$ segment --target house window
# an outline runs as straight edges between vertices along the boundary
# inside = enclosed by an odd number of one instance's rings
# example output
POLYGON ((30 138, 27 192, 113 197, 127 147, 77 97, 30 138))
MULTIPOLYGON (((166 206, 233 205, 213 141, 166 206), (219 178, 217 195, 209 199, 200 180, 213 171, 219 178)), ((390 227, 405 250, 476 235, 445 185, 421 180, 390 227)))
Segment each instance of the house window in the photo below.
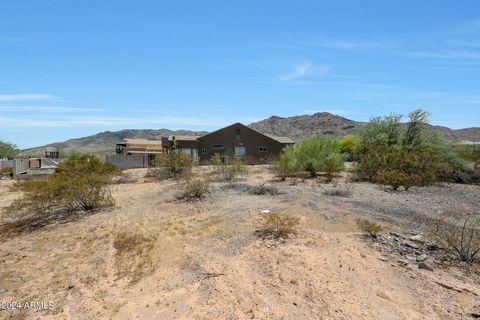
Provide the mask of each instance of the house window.
POLYGON ((224 145, 222 144, 213 144, 212 147, 213 150, 222 150, 224 149, 224 145))
POLYGON ((246 155, 246 148, 243 146, 236 146, 235 149, 235 157, 242 158, 244 158, 246 155))
POLYGON ((202 154, 207 154, 207 149, 202 149, 201 153, 202 151, 202 154))
POLYGON ((267 147, 265 146, 260 146, 259 148, 258 146, 258 151, 263 153, 267 152, 267 147))
POLYGON ((238 129, 235 129, 235 132, 238 137, 240 134, 240 128, 236 128, 238 129))

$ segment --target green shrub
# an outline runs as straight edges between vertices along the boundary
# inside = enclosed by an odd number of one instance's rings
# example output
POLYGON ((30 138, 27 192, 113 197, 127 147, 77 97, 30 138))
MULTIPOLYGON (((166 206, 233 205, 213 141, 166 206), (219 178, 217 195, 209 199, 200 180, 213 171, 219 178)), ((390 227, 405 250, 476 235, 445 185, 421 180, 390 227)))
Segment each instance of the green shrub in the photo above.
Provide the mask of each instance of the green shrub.
POLYGON ((265 214, 264 218, 264 222, 260 229, 255 232, 257 236, 264 238, 272 238, 276 239, 281 238, 288 238, 293 235, 297 235, 297 226, 299 222, 299 218, 293 217, 289 215, 283 214, 276 212, 270 212, 265 214))
POLYGON ((339 140, 340 149, 341 153, 350 155, 354 153, 360 142, 360 140, 357 136, 353 135, 348 135, 346 136, 345 136, 339 140))
POLYGON ((113 165, 101 162, 97 157, 85 155, 78 158, 72 158, 61 163, 53 174, 42 180, 28 180, 18 185, 19 189, 24 192, 23 197, 16 200, 7 208, 7 212, 15 221, 18 231, 40 227, 48 224, 74 218, 77 211, 92 211, 104 207, 113 206, 114 202, 108 186, 117 170, 113 165))
POLYGON ((155 160, 155 166, 162 168, 167 168, 172 177, 176 177, 185 173, 190 172, 193 164, 191 157, 184 153, 177 150, 175 150, 169 153, 163 153, 157 156, 155 160))
POLYGON ((355 151, 356 162, 353 169, 354 178, 358 180, 373 181, 391 185, 395 189, 402 185, 407 188, 414 185, 427 185, 437 181, 467 182, 469 178, 465 162, 456 155, 451 148, 442 141, 437 139, 432 135, 427 135, 426 130, 429 113, 419 109, 409 114, 409 122, 405 125, 400 124, 400 116, 391 116, 383 118, 374 118, 360 130, 360 142, 355 151))
POLYGON ((323 137, 317 137, 313 138, 307 139, 300 143, 286 147, 282 152, 281 157, 285 157, 288 162, 290 167, 295 171, 308 171, 311 177, 315 177, 318 172, 325 172, 330 176, 334 173, 341 171, 344 166, 344 158, 340 151, 340 146, 337 140, 323 137))
POLYGON ((6 158, 7 159, 14 159, 18 154, 19 150, 17 146, 15 144, 0 140, 0 159, 6 158))
POLYGON ((270 171, 277 177, 283 181, 285 181, 287 177, 293 174, 294 173, 294 169, 291 164, 291 161, 285 156, 281 155, 273 159, 271 166, 270 164, 270 171))

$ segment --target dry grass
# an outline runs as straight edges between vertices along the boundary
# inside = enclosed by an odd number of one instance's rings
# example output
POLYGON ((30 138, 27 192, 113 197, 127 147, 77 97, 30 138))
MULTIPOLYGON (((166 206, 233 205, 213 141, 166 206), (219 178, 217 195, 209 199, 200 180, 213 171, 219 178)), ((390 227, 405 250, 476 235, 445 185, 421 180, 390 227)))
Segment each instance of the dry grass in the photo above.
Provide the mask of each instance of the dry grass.
POLYGON ((351 189, 347 186, 339 186, 335 185, 330 188, 326 188, 322 190, 322 194, 329 196, 333 196, 347 198, 351 196, 353 194, 352 193, 351 189))
POLYGON ((150 253, 155 246, 156 238, 152 236, 148 236, 142 233, 130 233, 125 231, 115 234, 113 245, 116 251, 115 256, 115 266, 117 279, 127 278, 131 284, 135 284, 145 276, 155 270, 153 259, 150 253))
POLYGON ((379 224, 375 222, 365 219, 357 219, 357 224, 361 231, 367 235, 374 239, 376 239, 379 232, 380 233, 383 229, 383 227, 379 224))
POLYGON ((263 238, 271 238, 275 239, 284 238, 288 238, 297 234, 298 231, 297 228, 300 219, 286 214, 282 214, 277 212, 270 212, 265 214, 264 218, 264 222, 259 230, 256 231, 255 234, 263 238))
POLYGON ((237 191, 245 192, 254 195, 272 195, 270 196, 279 195, 281 192, 276 187, 267 185, 264 183, 256 185, 252 185, 243 183, 232 183, 224 186, 224 189, 229 189, 237 191))
POLYGON ((210 192, 210 185, 208 179, 203 177, 195 178, 190 177, 186 176, 183 180, 179 182, 179 191, 176 195, 177 200, 193 200, 200 199, 210 192))

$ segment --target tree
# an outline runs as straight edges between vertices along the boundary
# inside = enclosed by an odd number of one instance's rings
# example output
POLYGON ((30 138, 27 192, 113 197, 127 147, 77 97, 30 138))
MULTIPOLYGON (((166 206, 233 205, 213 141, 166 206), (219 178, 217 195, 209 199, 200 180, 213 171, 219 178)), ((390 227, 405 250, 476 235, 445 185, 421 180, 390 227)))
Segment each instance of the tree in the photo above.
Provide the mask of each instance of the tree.
POLYGON ((0 159, 4 158, 8 159, 12 159, 16 157, 17 156, 19 151, 17 146, 15 144, 0 140, 0 159))

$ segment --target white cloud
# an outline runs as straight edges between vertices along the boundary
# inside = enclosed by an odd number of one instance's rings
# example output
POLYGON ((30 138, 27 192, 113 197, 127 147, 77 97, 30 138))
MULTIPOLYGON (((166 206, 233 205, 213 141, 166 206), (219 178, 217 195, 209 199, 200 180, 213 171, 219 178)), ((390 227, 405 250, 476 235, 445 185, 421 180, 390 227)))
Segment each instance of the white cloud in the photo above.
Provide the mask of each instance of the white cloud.
POLYGON ((321 75, 326 73, 329 71, 329 67, 325 66, 317 66, 309 62, 305 62, 294 66, 292 70, 288 73, 277 77, 277 80, 283 81, 287 81, 296 80, 303 77, 307 75, 321 75))
POLYGON ((0 106, 0 112, 34 112, 57 113, 70 113, 93 112, 103 112, 107 109, 95 108, 71 107, 64 107, 42 106, 0 106))
POLYGON ((163 126, 170 127, 179 126, 216 127, 226 125, 237 120, 206 118, 180 117, 157 117, 141 118, 119 117, 104 117, 82 116, 73 116, 63 117, 61 116, 45 118, 39 117, 40 118, 32 117, 27 118, 19 117, 4 117, 0 116, 0 126, 11 127, 72 127, 95 126, 124 128, 136 126, 147 126, 154 127, 163 126))
POLYGON ((55 98, 54 96, 47 94, 0 94, 0 101, 26 101, 33 100, 37 101, 44 100, 51 100, 55 98))

